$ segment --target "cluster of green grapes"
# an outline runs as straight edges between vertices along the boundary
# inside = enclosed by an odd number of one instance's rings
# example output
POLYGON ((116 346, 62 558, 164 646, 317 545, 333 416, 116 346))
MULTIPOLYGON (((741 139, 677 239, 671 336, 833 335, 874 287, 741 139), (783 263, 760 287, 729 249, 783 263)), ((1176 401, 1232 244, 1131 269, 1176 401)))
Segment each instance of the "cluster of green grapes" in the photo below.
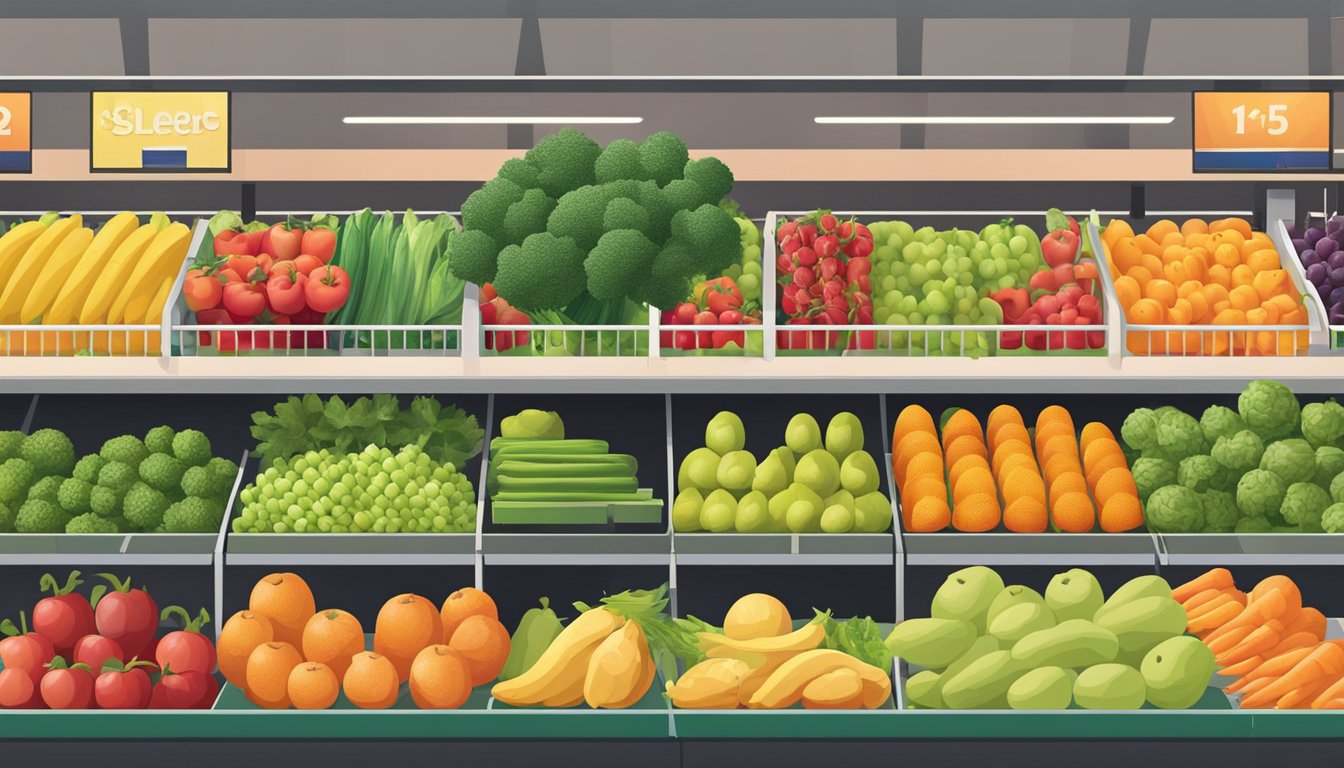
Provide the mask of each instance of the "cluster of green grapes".
POLYGON ((733 279, 743 294, 744 303, 754 303, 760 305, 762 297, 762 235, 760 229, 749 219, 741 217, 734 217, 740 229, 740 237, 742 256, 740 263, 730 266, 722 275, 733 279))
MULTIPOLYGON (((937 231, 927 225, 917 230, 904 220, 870 223, 876 245, 871 276, 875 324, 883 325, 995 325, 1003 323, 1002 307, 989 296, 995 291, 1028 286, 1031 276, 1045 267, 1038 237, 1029 227, 1006 222, 987 226, 979 232, 956 229, 937 231)), ((990 350, 995 340, 993 333, 933 333, 897 331, 890 334, 891 349, 918 354, 982 354, 990 350)), ((878 345, 885 344, 887 334, 879 334, 878 345)))
POLYGON ((437 464, 418 445, 409 445, 394 454, 391 450, 370 445, 358 453, 332 453, 326 449, 276 461, 240 493, 243 510, 231 525, 235 533, 424 533, 463 533, 475 530, 476 500, 472 482, 451 463, 437 464))

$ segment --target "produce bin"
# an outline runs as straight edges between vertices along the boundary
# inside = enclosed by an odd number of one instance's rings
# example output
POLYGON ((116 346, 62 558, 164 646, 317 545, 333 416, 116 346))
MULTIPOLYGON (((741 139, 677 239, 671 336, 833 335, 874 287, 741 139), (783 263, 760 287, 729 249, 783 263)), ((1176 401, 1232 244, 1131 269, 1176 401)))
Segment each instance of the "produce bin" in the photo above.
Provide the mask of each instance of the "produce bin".
MULTIPOLYGON (((1098 325, 1071 325, 1069 331, 1029 330, 1032 326, 1007 324, 866 325, 789 326, 776 311, 778 264, 774 233, 781 222, 810 211, 772 211, 767 214, 764 240, 766 321, 773 348, 767 347, 767 358, 774 354, 804 356, 890 356, 913 357, 944 356, 1106 356, 1110 347, 1110 309, 1113 293, 1101 291, 1102 320, 1098 325), (1037 343, 1044 349, 1030 348, 1037 343)), ((854 217, 862 223, 892 220, 919 214, 897 211, 833 211, 840 218, 854 217)), ((874 284, 871 291, 875 304, 881 293, 881 288, 874 284)))
POLYGON ((657 326, 657 312, 651 309, 649 322, 645 324, 613 325, 545 324, 519 325, 486 324, 481 326, 482 336, 480 343, 481 356, 529 357, 533 356, 588 357, 647 357, 650 353, 650 339, 655 334, 657 326))
POLYGON ((1158 549, 1154 535, 1146 533, 1051 533, 1027 534, 1006 532, 998 533, 901 533, 901 545, 907 566, 1029 565, 1154 566, 1158 564, 1158 549))
POLYGON ((1344 565, 1344 536, 1332 534, 1263 533, 1259 534, 1211 533, 1177 534, 1162 533, 1154 534, 1160 565, 1180 566, 1184 565, 1218 567, 1240 565, 1282 566, 1293 565, 1344 565))
POLYGON ((1292 247, 1286 224, 1283 220, 1277 220, 1272 225, 1271 234, 1280 250, 1288 254, 1285 258, 1288 268, 1293 275, 1295 282, 1303 288, 1304 300, 1309 306, 1309 312, 1320 319, 1320 325, 1313 337, 1313 354, 1344 354, 1344 325, 1333 325, 1329 323, 1329 314, 1327 306, 1318 293, 1310 285, 1300 259, 1292 247))

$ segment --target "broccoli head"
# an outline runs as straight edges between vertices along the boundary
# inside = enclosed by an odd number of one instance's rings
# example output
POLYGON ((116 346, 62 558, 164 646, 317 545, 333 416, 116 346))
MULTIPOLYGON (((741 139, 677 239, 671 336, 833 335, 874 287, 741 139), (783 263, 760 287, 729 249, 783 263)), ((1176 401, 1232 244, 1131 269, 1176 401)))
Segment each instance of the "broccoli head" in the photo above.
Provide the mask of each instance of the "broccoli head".
POLYGON ((671 220, 677 211, 661 188, 651 180, 638 184, 633 199, 648 213, 649 219, 648 227, 643 230, 651 240, 657 243, 664 243, 670 235, 671 220))
POLYGON ((1200 425, 1206 442, 1211 445, 1215 443, 1220 436, 1231 436, 1245 429, 1245 424, 1239 414, 1229 408, 1219 405, 1214 405, 1207 408, 1201 416, 1200 425))
POLYGON ((145 435, 144 442, 147 450, 152 453, 170 453, 172 441, 177 432, 171 427, 165 425, 152 428, 145 435))
POLYGON ((590 185, 569 192, 559 198, 556 205, 547 220, 546 230, 555 237, 571 239, 584 253, 593 248, 603 232, 603 221, 606 209, 613 197, 605 187, 590 185))
POLYGON ((584 254, 572 239, 547 233, 540 233, 529 236, 521 245, 509 246, 499 253, 499 269, 493 284, 499 294, 515 308, 526 311, 560 310, 584 292, 586 279, 583 269, 584 254))
POLYGON ((1324 488, 1329 488, 1333 479, 1342 472, 1344 472, 1344 450, 1333 446, 1323 446, 1316 449, 1316 471, 1311 481, 1324 488))
POLYGON ((1209 490, 1202 494, 1203 509, 1205 521, 1204 530, 1212 532, 1225 533, 1233 531, 1240 517, 1239 511, 1236 505, 1234 496, 1230 493, 1218 490, 1209 490))
POLYGON ((492 282, 496 276, 499 247, 491 236, 482 231, 468 229, 450 236, 448 240, 448 250, 450 261, 449 270, 459 279, 479 285, 492 282))
POLYGON ((1299 438, 1293 438, 1277 441, 1267 446, 1261 458, 1260 469, 1267 470, 1276 474, 1288 484, 1312 480, 1316 472, 1315 453, 1309 443, 1299 438))
POLYGON ((0 431, 0 462, 19 457, 21 445, 25 437, 21 431, 13 430, 0 431))
POLYGON ((1224 435, 1217 438, 1211 449, 1211 457, 1223 467, 1235 474, 1243 474, 1251 469, 1258 467, 1264 452, 1264 446, 1259 436, 1252 431, 1244 429, 1230 436, 1224 435))
POLYGON ((191 467, 183 474, 180 485, 182 493, 187 496, 196 496, 206 498, 220 498, 227 496, 232 487, 234 476, 222 474, 211 470, 207 467, 191 467))
POLYGON ((188 466, 204 466, 212 457, 212 448, 208 437, 198 430, 188 429, 177 433, 173 439, 172 446, 172 455, 183 462, 188 466))
POLYGON ((97 485, 108 488, 116 492, 118 496, 123 495, 138 480, 136 471, 123 462, 110 461, 99 472, 97 485))
POLYGON ((58 494, 62 479, 54 476, 48 476, 38 480, 28 489, 27 499, 31 501, 35 499, 49 501, 53 503, 58 503, 58 494))
POLYGON ((605 232, 612 232, 618 230, 633 230, 643 233, 648 230, 650 219, 649 212, 631 198, 621 197, 613 199, 609 202, 603 216, 603 228, 605 232))
POLYGON ((173 492, 179 489, 188 466, 185 462, 166 454, 153 454, 141 464, 138 478, 151 487, 165 493, 173 492))
POLYGON ((216 475, 228 478, 230 489, 237 476, 239 467, 236 462, 226 458, 220 457, 214 457, 207 463, 206 468, 216 475))
POLYGON ((1267 442, 1289 436, 1298 430, 1301 417, 1301 409, 1296 397, 1289 388, 1278 382, 1266 380, 1252 381, 1238 397, 1238 411, 1247 426, 1258 434, 1267 442))
POLYGON ((187 497, 169 507, 163 518, 163 526, 166 531, 172 533, 209 533, 217 531, 222 521, 224 510, 223 502, 218 500, 209 500, 197 497, 187 497))
POLYGON ((525 190, 536 187, 538 173, 536 167, 522 158, 511 158, 504 163, 496 174, 497 178, 508 180, 525 190))
POLYGON ((67 435, 57 429, 41 429, 25 437, 20 446, 20 456, 31 464, 37 477, 52 476, 67 476, 72 472, 75 462, 75 456, 73 446, 67 435))
POLYGON ((16 509, 0 502, 0 533, 12 533, 16 532, 15 525, 16 509))
POLYGON ((1127 447, 1137 452, 1149 452, 1157 447, 1156 427, 1157 423, 1155 412, 1147 408, 1139 408, 1129 414, 1122 423, 1121 436, 1127 447))
POLYGON ((464 231, 482 231, 498 242, 503 240, 503 222, 510 206, 524 197, 524 189, 511 181, 499 177, 487 182, 480 188, 467 197, 461 207, 461 217, 464 231))
POLYGON ((129 466, 134 470, 150 454, 144 443, 134 436, 130 435, 123 435, 118 437, 107 440, 100 450, 99 455, 107 462, 118 462, 129 466))
POLYGON ((689 158, 688 150, 684 142, 673 133, 662 131, 650 135, 639 146, 640 161, 647 178, 652 179, 661 186, 666 186, 672 181, 681 178, 689 158))
POLYGON ((1272 531, 1272 526, 1270 522, 1264 518, 1256 517, 1242 517, 1237 522, 1234 528, 1234 532, 1239 534, 1262 533, 1268 533, 1272 531))
POLYGON ((1288 484, 1276 474, 1262 469, 1254 469, 1244 474, 1237 483, 1236 498, 1238 508, 1244 516, 1264 518, 1276 517, 1286 493, 1288 484))
POLYGON ((1203 530, 1205 523, 1202 499, 1200 495, 1187 487, 1179 485, 1161 487, 1153 493, 1145 506, 1146 519, 1154 530, 1164 533, 1191 533, 1203 530))
POLYGON ((1132 472, 1140 498, 1146 501, 1154 491, 1164 486, 1178 484, 1178 467, 1163 459, 1148 457, 1141 457, 1133 463, 1132 472))
POLYGON ((1300 427, 1303 437, 1315 447, 1334 445, 1344 437, 1344 408, 1333 399, 1323 403, 1310 403, 1302 408, 1300 427))
POLYGON ((551 198, 559 198, 567 192, 595 183, 595 163, 602 150, 598 144, 578 130, 567 128, 540 140, 525 156, 525 160, 537 170, 536 185, 551 198))
POLYGON ((69 520, 65 526, 64 533, 71 534, 118 533, 118 526, 114 521, 100 517, 90 512, 76 516, 69 520))
POLYGON ((697 182, 683 179, 676 179, 662 189, 668 206, 675 211, 693 210, 704 204, 711 204, 710 195, 697 182))
POLYGON ((1197 492, 1203 492, 1214 489, 1219 489, 1225 486, 1228 476, 1227 470, 1221 466, 1209 456, 1203 455, 1188 456, 1181 460, 1178 466, 1178 481, 1180 485, 1187 487, 1197 492))
POLYGON ((1208 451, 1200 424, 1195 418, 1184 412, 1173 408, 1168 410, 1161 411, 1156 414, 1156 431, 1157 451, 1175 461, 1208 451))
POLYGON ((70 519, 69 515, 62 511, 54 502, 38 499, 26 501, 19 509, 15 521, 15 527, 18 533, 62 533, 70 519))
POLYGON ((163 519, 170 505, 169 501, 163 493, 141 482, 134 485, 126 494, 122 504, 124 517, 133 525, 147 530, 151 530, 163 524, 163 519))
POLYGON ((638 291, 637 299, 657 308, 672 308, 679 302, 684 301, 691 293, 691 277, 697 273, 694 262, 688 248, 678 242, 671 242, 654 257, 649 277, 638 291))
POLYGON ((705 204, 692 211, 680 211, 672 218, 672 238, 687 248, 698 265, 700 274, 718 274, 741 259, 740 230, 731 215, 717 206, 705 204))
POLYGON ((520 200, 510 205, 503 220, 501 232, 503 245, 520 244, 531 234, 545 231, 549 217, 556 206, 556 201, 548 197, 539 189, 528 189, 520 200))
POLYGON ((1326 508, 1321 517, 1321 523, 1323 530, 1327 533, 1344 533, 1344 503, 1337 502, 1326 508))
POLYGON ((1325 490, 1311 482, 1300 482, 1289 485, 1279 510, 1281 516, 1289 525, 1320 526, 1322 521, 1322 514, 1332 501, 1329 495, 1325 490))
POLYGON ((83 480, 71 477, 62 481, 57 493, 57 502, 64 511, 71 515, 81 515, 92 511, 90 504, 90 496, 93 486, 83 480))
POLYGON ((34 476, 33 466, 26 460, 19 458, 11 458, 0 465, 0 503, 5 503, 12 506, 16 505, 24 500, 34 476))
POLYGON ((107 462, 98 454, 89 454, 79 460, 75 466, 72 475, 76 478, 91 484, 97 483, 98 474, 101 469, 107 462))
POLYGON ((721 161, 713 157, 707 157, 688 161, 684 168, 683 178, 696 183, 710 199, 709 202, 716 203, 730 193, 734 182, 734 177, 731 170, 721 161))
POLYGON ((584 266, 587 276, 587 291, 595 298, 603 300, 618 300, 637 292, 650 275, 653 262, 659 248, 638 231, 631 229, 623 229, 609 232, 603 235, 584 261, 584 266))
POLYGON ((597 183, 604 183, 623 179, 644 180, 652 178, 643 168, 639 145, 627 139, 618 139, 609 143, 600 153, 594 163, 595 179, 597 183))
POLYGON ((100 485, 95 485, 90 491, 90 507, 92 511, 102 517, 112 517, 118 515, 121 511, 122 499, 124 495, 110 488, 100 485))

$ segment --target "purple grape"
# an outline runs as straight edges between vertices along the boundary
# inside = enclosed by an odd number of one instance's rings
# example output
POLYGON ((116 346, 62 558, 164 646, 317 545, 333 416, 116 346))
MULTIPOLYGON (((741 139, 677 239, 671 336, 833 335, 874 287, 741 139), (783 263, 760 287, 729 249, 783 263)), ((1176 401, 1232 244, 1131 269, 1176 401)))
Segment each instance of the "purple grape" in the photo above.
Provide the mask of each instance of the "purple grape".
POLYGON ((1331 285, 1344 285, 1344 268, 1330 270, 1329 275, 1329 280, 1331 285))
POLYGON ((1322 259, 1316 251, 1311 249, 1308 249, 1301 252, 1299 258, 1304 268, 1313 266, 1322 262, 1322 259))
POLYGON ((1332 270, 1344 267, 1344 250, 1337 250, 1330 254, 1326 261, 1327 266, 1332 270))
POLYGON ((1299 228, 1296 223, 1286 224, 1286 229, 1290 239, 1301 239, 1301 236, 1299 228))
POLYGON ((1321 239, 1315 244, 1314 249, 1321 258, 1326 259, 1333 253, 1339 249, 1339 244, 1332 238, 1327 237, 1321 239))
POLYGON ((1305 274, 1308 280, 1313 284, 1320 285, 1329 279, 1330 271, 1325 264, 1318 262, 1311 265, 1306 269, 1305 274))
POLYGON ((1308 244, 1313 247, 1325 236, 1325 232, 1319 228, 1313 227, 1307 229, 1303 238, 1308 244))
POLYGON ((1326 234, 1333 234, 1344 226, 1344 217, 1337 216, 1333 216, 1326 221, 1325 228, 1326 234))
POLYGON ((1291 242, 1296 253, 1302 253, 1311 248, 1304 239, 1298 238, 1293 238, 1291 242))
POLYGON ((1327 301, 1325 303, 1329 306, 1344 303, 1344 287, 1334 287, 1331 291, 1327 301))
POLYGON ((1338 245, 1344 246, 1344 228, 1326 236, 1338 245))
POLYGON ((1344 325, 1344 303, 1340 303, 1333 305, 1329 311, 1329 324, 1333 326, 1336 325, 1344 325))

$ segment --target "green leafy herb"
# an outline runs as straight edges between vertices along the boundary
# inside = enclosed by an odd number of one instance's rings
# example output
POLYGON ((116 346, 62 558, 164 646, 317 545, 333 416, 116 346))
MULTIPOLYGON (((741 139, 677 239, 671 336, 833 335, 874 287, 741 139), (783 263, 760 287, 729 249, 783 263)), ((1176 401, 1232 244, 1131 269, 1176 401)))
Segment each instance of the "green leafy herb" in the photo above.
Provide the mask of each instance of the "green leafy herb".
POLYGON ((893 656, 883 641, 883 636, 879 624, 870 617, 855 617, 848 620, 838 621, 832 618, 829 612, 824 612, 814 609, 816 616, 813 621, 822 623, 826 631, 825 648, 841 651, 863 662, 883 670, 890 670, 893 656))

